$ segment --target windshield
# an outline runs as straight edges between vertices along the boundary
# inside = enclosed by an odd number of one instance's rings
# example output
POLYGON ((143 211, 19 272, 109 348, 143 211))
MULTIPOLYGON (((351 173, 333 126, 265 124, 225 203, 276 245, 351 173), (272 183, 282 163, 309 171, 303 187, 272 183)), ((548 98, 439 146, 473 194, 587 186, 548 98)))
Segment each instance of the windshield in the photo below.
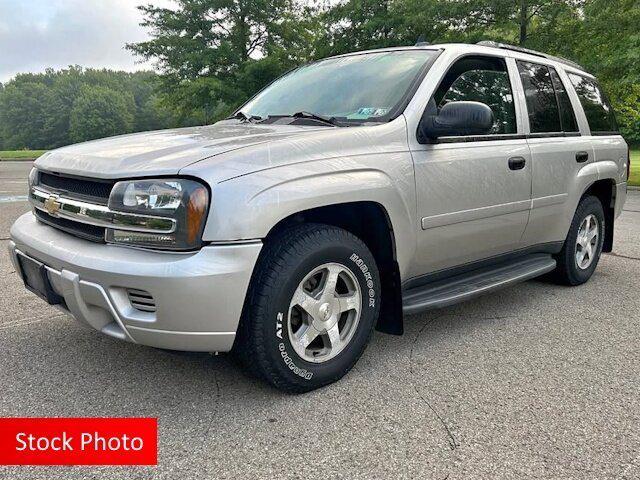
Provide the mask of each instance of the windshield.
POLYGON ((241 110, 245 115, 265 118, 269 116, 290 115, 297 112, 308 112, 318 115, 356 121, 377 120, 383 121, 399 107, 404 97, 426 63, 437 55, 437 51, 423 50, 407 50, 360 54, 328 59, 302 66, 285 75, 271 84, 245 105, 241 110))

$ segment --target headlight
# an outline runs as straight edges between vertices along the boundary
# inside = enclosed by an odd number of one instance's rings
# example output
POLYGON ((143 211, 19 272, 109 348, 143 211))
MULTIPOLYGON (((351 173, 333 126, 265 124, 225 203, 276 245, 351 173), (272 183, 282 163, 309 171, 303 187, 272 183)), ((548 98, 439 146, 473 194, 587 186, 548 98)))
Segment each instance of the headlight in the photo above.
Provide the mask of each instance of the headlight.
POLYGON ((169 217, 177 223, 172 233, 153 233, 132 231, 131 229, 121 230, 114 228, 107 229, 106 241, 112 243, 176 250, 189 250, 201 247, 201 238, 207 214, 209 202, 209 193, 207 188, 199 182, 188 179, 141 179, 143 180, 122 181, 115 184, 111 192, 108 204, 109 209, 116 212, 125 212, 156 217, 169 217))
POLYGON ((30 190, 32 186, 33 186, 37 184, 38 171, 35 167, 30 170, 28 177, 28 184, 30 190))

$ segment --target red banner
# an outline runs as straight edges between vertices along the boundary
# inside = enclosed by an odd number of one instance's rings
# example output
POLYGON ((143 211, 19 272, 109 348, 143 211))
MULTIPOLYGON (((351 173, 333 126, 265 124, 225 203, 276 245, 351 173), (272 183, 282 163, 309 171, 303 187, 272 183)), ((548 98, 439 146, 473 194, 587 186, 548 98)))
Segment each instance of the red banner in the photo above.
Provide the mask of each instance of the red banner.
POLYGON ((157 418, 0 418, 0 465, 157 465, 157 418))

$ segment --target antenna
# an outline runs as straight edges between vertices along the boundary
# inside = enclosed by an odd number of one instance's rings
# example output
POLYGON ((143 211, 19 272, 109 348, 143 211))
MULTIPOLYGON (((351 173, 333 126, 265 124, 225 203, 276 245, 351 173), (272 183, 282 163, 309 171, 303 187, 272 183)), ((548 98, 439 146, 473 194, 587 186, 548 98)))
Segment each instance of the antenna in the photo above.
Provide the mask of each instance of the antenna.
POLYGON ((418 38, 414 46, 425 46, 430 45, 430 43, 426 41, 423 34, 421 34, 418 38))

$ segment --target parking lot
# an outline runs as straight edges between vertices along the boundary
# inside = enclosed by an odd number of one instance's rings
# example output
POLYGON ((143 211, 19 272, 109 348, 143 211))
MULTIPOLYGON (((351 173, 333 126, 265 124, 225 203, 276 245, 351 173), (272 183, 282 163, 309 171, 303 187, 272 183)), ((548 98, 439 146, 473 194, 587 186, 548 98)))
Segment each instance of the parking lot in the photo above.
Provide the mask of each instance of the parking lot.
POLYGON ((25 197, 29 162, 0 162, 0 416, 150 416, 159 418, 159 467, 69 467, 0 467, 0 478, 345 478, 425 478, 429 479, 490 478, 640 478, 640 191, 631 191, 623 214, 616 225, 614 253, 605 255, 590 283, 569 289, 535 280, 454 307, 405 318, 405 336, 399 337, 377 333, 355 369, 335 385, 301 396, 286 396, 249 376, 226 355, 174 353, 123 343, 83 327, 25 290, 8 259, 7 248, 10 224, 29 207, 25 197))

